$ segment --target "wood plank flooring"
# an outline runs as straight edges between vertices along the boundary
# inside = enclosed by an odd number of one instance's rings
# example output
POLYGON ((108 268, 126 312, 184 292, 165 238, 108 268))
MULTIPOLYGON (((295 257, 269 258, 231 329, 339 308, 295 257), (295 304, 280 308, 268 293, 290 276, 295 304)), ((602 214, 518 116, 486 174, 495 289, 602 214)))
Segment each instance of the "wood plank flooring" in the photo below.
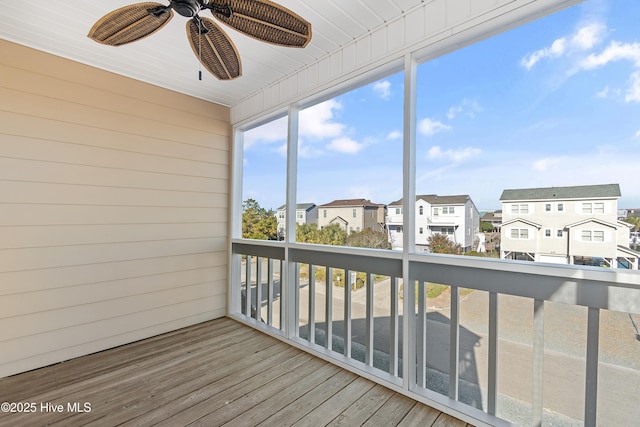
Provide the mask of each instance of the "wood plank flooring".
POLYGON ((16 402, 12 409, 31 412, 0 412, 0 426, 29 426, 52 425, 75 426, 145 426, 152 425, 175 426, 360 426, 466 426, 463 422, 363 378, 227 318, 222 318, 130 344, 0 380, 0 402, 16 402))

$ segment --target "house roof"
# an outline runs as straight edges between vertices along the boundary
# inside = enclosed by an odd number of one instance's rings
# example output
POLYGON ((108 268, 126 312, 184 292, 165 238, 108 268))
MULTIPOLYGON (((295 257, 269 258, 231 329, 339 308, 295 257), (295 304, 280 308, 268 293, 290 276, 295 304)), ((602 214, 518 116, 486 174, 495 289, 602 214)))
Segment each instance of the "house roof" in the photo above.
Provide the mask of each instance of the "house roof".
MULTIPOLYGON (((311 209, 316 206, 315 203, 301 203, 296 205, 296 210, 303 210, 307 211, 311 209)), ((284 210, 286 210, 286 204, 284 204, 277 208, 277 211, 284 210)))
POLYGON ((582 220, 578 222, 566 225, 565 228, 571 228, 582 225, 592 222, 608 227, 612 228, 617 230, 618 226, 618 225, 609 222, 594 218, 587 218, 589 219, 582 220))
POLYGON ((329 203, 318 206, 321 207, 375 207, 377 208, 385 205, 377 204, 373 203, 369 200, 365 199, 338 199, 340 200, 335 200, 329 203))
POLYGON ((520 218, 516 218, 502 224, 502 226, 506 226, 510 225, 514 223, 523 223, 536 228, 539 229, 543 226, 542 225, 531 221, 520 218))
MULTIPOLYGON (((464 204, 470 199, 470 195, 462 195, 440 196, 433 194, 427 195, 416 195, 416 200, 423 200, 433 205, 457 205, 464 204)), ((403 198, 389 204, 389 206, 402 205, 403 203, 403 198)))
POLYGON ((602 185, 572 186, 568 187, 554 187, 540 188, 518 189, 510 189, 504 190, 500 198, 501 201, 528 200, 557 200, 578 199, 601 198, 617 198, 621 196, 619 184, 604 184, 602 185))

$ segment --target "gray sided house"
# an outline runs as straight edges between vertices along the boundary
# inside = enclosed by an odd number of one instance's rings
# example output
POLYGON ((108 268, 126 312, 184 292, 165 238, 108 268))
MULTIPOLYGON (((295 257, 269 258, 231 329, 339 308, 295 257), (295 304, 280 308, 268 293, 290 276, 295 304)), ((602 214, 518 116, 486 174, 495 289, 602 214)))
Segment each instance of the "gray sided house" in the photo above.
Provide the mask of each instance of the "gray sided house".
POLYGON ((365 199, 340 199, 318 206, 318 224, 319 228, 334 224, 337 224, 349 234, 367 229, 384 232, 385 230, 385 219, 386 205, 373 203, 369 200, 365 199))
MULTIPOLYGON (((309 224, 316 223, 318 218, 318 211, 317 206, 313 203, 302 203, 296 205, 296 224, 309 224)), ((276 212, 278 235, 279 240, 284 240, 286 231, 286 205, 283 205, 278 208, 276 212)))
POLYGON ((618 220, 617 216, 618 212, 617 202, 621 194, 618 184, 597 185, 504 190, 500 199, 502 203, 503 217, 501 232, 501 258, 526 260, 562 264, 593 265, 637 269, 639 253, 635 252, 629 248, 630 225, 618 220))

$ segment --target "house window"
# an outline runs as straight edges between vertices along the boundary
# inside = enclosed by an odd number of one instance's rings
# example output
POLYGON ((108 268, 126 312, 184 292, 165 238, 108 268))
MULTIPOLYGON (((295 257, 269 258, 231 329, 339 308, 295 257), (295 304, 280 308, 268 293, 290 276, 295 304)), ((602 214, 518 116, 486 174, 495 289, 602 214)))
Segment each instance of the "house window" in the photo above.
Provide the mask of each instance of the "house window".
POLYGON ((564 206, 563 203, 558 203, 557 207, 557 211, 562 212, 564 210, 564 206))
POLYGON ((279 216, 280 219, 284 219, 285 215, 284 212, 279 212, 278 216, 279 216))
POLYGON ((563 231, 562 229, 558 229, 556 235, 558 237, 562 238, 563 236, 563 231))
POLYGON ((528 239, 528 229, 517 229, 513 228, 515 229, 511 229, 511 238, 516 239, 528 239))
POLYGON ((551 210, 551 204, 545 204, 545 210, 546 212, 550 212, 551 210))
POLYGON ((592 204, 590 203, 583 203, 582 206, 582 213, 585 214, 591 214, 592 212, 592 204))
POLYGON ((604 242, 604 231, 600 230, 601 231, 595 230, 597 231, 593 231, 593 241, 596 242, 604 242))
POLYGON ((355 219, 356 215, 356 209, 353 209, 352 211, 352 215, 355 219))
POLYGON ((593 206, 593 213, 596 214, 604 214, 604 203, 594 203, 593 206))
POLYGON ((297 214, 297 218, 299 219, 303 219, 303 214, 302 212, 298 212, 297 214))
POLYGON ((401 209, 399 208, 395 208, 395 214, 401 214, 401 209))
POLYGON ((589 230, 582 230, 581 234, 583 242, 584 241, 592 241, 592 232, 589 230))
POLYGON ((421 234, 422 236, 423 232, 423 227, 420 227, 419 230, 419 234, 421 234))
POLYGON ((511 213, 514 214, 528 214, 529 210, 528 209, 528 204, 513 204, 511 207, 511 213))
POLYGON ((442 213, 445 214, 454 214, 455 210, 455 208, 453 207, 442 207, 442 213))
POLYGON ((439 208, 434 208, 433 211, 434 216, 438 216, 439 214, 439 208))
POLYGON ((419 209, 419 215, 423 215, 423 206, 420 206, 419 209))
POLYGON ((403 228, 402 226, 398 226, 397 228, 397 232, 401 234, 402 232, 403 234, 403 228))
POLYGON ((545 229, 545 237, 551 237, 551 229, 545 229))
POLYGON ((327 216, 327 210, 325 210, 327 209, 323 210, 323 218, 326 218, 327 216))

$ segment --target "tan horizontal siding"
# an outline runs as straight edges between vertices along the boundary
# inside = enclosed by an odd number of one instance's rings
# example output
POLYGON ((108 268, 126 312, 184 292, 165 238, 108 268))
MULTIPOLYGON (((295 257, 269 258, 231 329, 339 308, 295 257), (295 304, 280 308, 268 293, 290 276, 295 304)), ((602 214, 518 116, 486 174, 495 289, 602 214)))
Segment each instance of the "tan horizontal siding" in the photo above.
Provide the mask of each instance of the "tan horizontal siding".
POLYGON ((200 268, 226 266, 227 260, 225 254, 204 252, 162 257, 148 258, 92 264, 72 265, 37 269, 6 272, 0 272, 1 295, 18 294, 34 291, 66 287, 78 287, 96 284, 108 281, 124 280, 149 276, 154 280, 158 280, 159 276, 176 272, 200 268))
POLYGON ((229 109, 0 40, 0 240, 0 363, 0 377, 94 352, 221 316, 226 313, 230 134, 229 109))

